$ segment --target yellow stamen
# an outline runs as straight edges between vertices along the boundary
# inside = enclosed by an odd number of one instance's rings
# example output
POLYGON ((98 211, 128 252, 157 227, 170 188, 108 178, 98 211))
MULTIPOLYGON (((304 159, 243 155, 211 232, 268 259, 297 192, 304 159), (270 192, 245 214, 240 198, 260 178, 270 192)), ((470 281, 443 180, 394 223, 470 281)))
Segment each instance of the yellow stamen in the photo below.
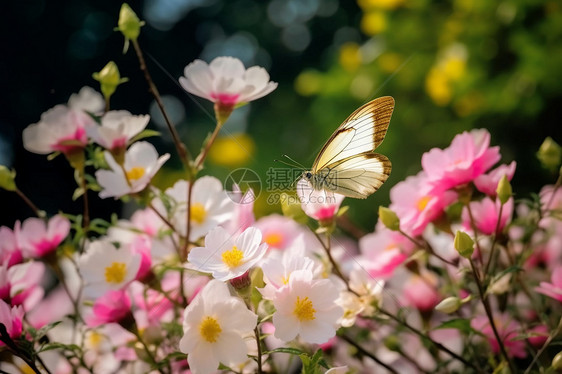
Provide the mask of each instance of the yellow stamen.
POLYGON ((233 246, 231 250, 226 251, 222 253, 222 261, 230 268, 234 268, 240 266, 243 262, 244 253, 235 246, 233 246))
POLYGON ((217 320, 213 317, 207 316, 201 323, 199 327, 200 334, 203 339, 210 343, 216 342, 218 338, 222 331, 222 330, 217 320))
POLYGON ((269 247, 278 248, 281 244, 283 240, 283 236, 277 232, 273 232, 266 235, 264 241, 269 247))
POLYGON ((126 172, 127 179, 130 181, 134 181, 140 179, 145 173, 145 169, 142 167, 134 167, 132 168, 126 172))
POLYGON ((285 277, 282 277, 282 283, 285 285, 289 283, 289 279, 290 277, 289 275, 285 277))
POLYGON ((89 335, 87 340, 88 344, 91 348, 95 349, 99 348, 99 347, 103 340, 104 337, 105 336, 95 331, 91 331, 89 335))
POLYGON ((190 209, 190 217, 191 221, 193 221, 199 224, 201 224, 205 221, 207 213, 204 207, 201 203, 193 203, 190 209))
POLYGON ((298 296, 295 303, 295 307, 293 312, 296 317, 301 321, 311 321, 315 319, 315 315, 316 311, 313 307, 313 303, 306 297, 302 300, 298 296))
POLYGON ((420 212, 424 210, 431 199, 431 197, 429 196, 424 196, 417 201, 417 207, 420 212))
POLYGON ((121 262, 113 262, 111 265, 105 268, 105 278, 107 283, 113 283, 118 284, 122 282, 125 277, 126 273, 126 264, 121 262))

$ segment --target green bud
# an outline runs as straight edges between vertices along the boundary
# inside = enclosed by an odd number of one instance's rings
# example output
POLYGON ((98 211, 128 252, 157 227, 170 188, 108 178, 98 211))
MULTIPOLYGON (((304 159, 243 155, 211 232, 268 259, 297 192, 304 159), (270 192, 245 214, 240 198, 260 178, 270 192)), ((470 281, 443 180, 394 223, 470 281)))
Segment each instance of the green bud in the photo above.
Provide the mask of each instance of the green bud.
POLYGON ((454 240, 454 246, 458 253, 463 257, 467 259, 471 257, 474 251, 474 242, 469 235, 462 231, 457 231, 454 240))
POLYGON ((117 30, 118 30, 124 35, 126 42, 126 46, 128 46, 128 41, 131 40, 136 41, 140 33, 140 28, 146 23, 140 20, 136 14, 127 3, 123 3, 120 11, 117 30))
POLYGON ((391 351, 398 352, 400 351, 401 345, 400 341, 397 336, 393 335, 389 335, 384 339, 383 343, 387 349, 391 351))
POLYGON ((562 370, 562 351, 558 353, 557 353, 553 359, 552 362, 552 368, 556 370, 562 370))
POLYGON ((0 188, 2 188, 8 191, 16 191, 17 187, 15 181, 16 172, 12 170, 9 170, 6 166, 2 165, 0 165, 0 188))
POLYGON ((397 215, 393 211, 388 208, 381 206, 379 206, 379 210, 378 211, 379 217, 383 224, 389 229, 393 231, 398 231, 400 228, 400 221, 397 215))
POLYGON ((308 221, 308 216, 305 214, 297 197, 293 195, 289 195, 285 193, 281 193, 280 200, 282 211, 284 216, 288 217, 299 223, 306 224, 308 221))
POLYGON ((547 137, 542 144, 537 152, 537 156, 543 166, 544 167, 553 171, 560 165, 562 158, 562 147, 554 141, 551 137, 547 137))
POLYGON ((120 73, 116 64, 112 61, 109 61, 100 72, 93 73, 93 78, 100 83, 102 92, 107 102, 116 89, 120 84, 128 81, 128 78, 121 78, 120 73))
POLYGON ((435 306, 435 309, 441 312, 446 313, 448 314, 453 313, 458 310, 458 308, 462 305, 462 301, 457 297, 452 296, 447 298, 446 298, 439 303, 439 304, 435 306))
POLYGON ((499 199, 502 205, 506 203, 512 195, 512 188, 510 183, 507 177, 507 175, 503 175, 498 184, 496 191, 497 196, 499 199))

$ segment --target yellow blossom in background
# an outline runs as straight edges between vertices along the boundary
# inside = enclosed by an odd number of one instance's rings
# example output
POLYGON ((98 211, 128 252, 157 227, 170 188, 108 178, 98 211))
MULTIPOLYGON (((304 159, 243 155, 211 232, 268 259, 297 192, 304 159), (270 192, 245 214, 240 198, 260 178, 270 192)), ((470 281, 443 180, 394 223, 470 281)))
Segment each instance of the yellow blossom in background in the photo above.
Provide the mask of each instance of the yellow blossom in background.
POLYGON ((358 69, 361 65, 362 61, 362 57, 359 45, 353 42, 347 42, 342 45, 339 52, 339 62, 342 67, 346 70, 352 72, 358 69))
POLYGON ((307 70, 300 73, 296 79, 294 85, 296 92, 303 96, 311 96, 319 93, 322 87, 322 76, 319 72, 311 70, 307 70))
POLYGON ((364 10, 380 9, 391 10, 396 8, 403 4, 405 0, 358 0, 358 5, 364 10))
POLYGON ((369 11, 362 16, 360 27, 361 29, 366 35, 371 36, 378 34, 386 30, 387 26, 387 17, 385 13, 381 11, 369 11))
POLYGON ((233 167, 244 165, 246 163, 252 158, 255 150, 255 144, 253 140, 249 135, 240 133, 230 136, 226 136, 216 139, 209 152, 209 159, 215 164, 224 166, 233 167))
POLYGON ((366 100, 370 98, 374 89, 374 82, 372 78, 368 75, 362 74, 364 75, 359 75, 352 80, 350 86, 350 92, 353 97, 363 100, 366 100))
POLYGON ((443 73, 438 69, 434 67, 429 72, 426 78, 425 85, 426 91, 433 101, 438 105, 443 106, 447 105, 450 101, 452 97, 452 90, 447 79, 443 73))
POLYGON ((431 68, 426 77, 425 88, 427 93, 437 105, 444 106, 450 103, 453 96, 453 87, 454 83, 460 81, 466 74, 466 66, 468 54, 465 46, 459 43, 455 43, 450 46, 440 53, 438 57, 435 65, 431 68))
POLYGON ((385 52, 379 56, 378 61, 379 66, 382 71, 386 73, 393 73, 399 68, 403 61, 403 59, 401 55, 397 53, 389 52, 385 52))

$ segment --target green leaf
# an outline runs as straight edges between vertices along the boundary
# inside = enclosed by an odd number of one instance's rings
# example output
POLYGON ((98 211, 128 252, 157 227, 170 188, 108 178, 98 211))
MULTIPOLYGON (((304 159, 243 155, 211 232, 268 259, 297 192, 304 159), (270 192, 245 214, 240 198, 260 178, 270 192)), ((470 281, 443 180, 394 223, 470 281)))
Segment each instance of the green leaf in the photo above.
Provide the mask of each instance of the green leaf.
POLYGON ((475 331, 470 325, 470 321, 468 319, 458 318, 459 319, 454 319, 446 321, 434 328, 434 330, 441 329, 447 329, 449 328, 456 329, 467 335, 472 332, 476 332, 475 331))
POLYGON ((305 352, 296 348, 282 347, 278 348, 277 348, 270 351, 264 352, 264 354, 277 353, 287 353, 293 355, 299 356, 303 354, 307 354, 305 352))
POLYGON ((44 345, 41 349, 36 352, 38 353, 58 349, 75 352, 81 352, 81 348, 78 345, 74 344, 70 344, 66 345, 61 343, 53 342, 54 343, 49 343, 44 345))
POLYGON ((28 329, 28 331, 34 340, 38 340, 45 336, 48 332, 50 330, 56 326, 61 323, 61 321, 57 321, 52 323, 51 323, 44 326, 38 330, 32 329, 28 329))
POLYGON ((144 130, 132 138, 129 142, 132 143, 142 139, 150 137, 159 136, 161 135, 161 133, 157 131, 149 129, 146 129, 144 130))

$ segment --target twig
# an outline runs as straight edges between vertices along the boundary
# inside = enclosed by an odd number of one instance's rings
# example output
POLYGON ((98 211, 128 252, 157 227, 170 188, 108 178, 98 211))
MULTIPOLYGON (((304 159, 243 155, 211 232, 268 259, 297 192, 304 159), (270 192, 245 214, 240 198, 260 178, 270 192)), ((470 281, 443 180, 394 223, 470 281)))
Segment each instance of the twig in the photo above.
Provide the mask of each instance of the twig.
POLYGON ((256 326, 254 330, 256 339, 257 347, 257 367, 258 365, 257 372, 258 374, 262 374, 263 373, 262 368, 262 355, 261 342, 259 328, 256 326))
POLYGON ((394 374, 398 374, 398 371, 397 371, 393 368, 379 359, 373 354, 369 352, 349 337, 343 334, 339 335, 338 336, 338 337, 354 347, 362 354, 370 358, 378 364, 394 374))
POLYGON ((555 337, 559 334, 562 329, 562 320, 561 318, 557 327, 549 336, 541 348, 534 357, 532 361, 527 368, 524 373, 524 374, 528 374, 536 362, 548 346, 555 337))
POLYGON ((41 212, 37 207, 22 191, 17 188, 16 187, 15 191, 22 200, 33 210, 35 215, 40 218, 44 218, 44 214, 41 214, 41 212))

